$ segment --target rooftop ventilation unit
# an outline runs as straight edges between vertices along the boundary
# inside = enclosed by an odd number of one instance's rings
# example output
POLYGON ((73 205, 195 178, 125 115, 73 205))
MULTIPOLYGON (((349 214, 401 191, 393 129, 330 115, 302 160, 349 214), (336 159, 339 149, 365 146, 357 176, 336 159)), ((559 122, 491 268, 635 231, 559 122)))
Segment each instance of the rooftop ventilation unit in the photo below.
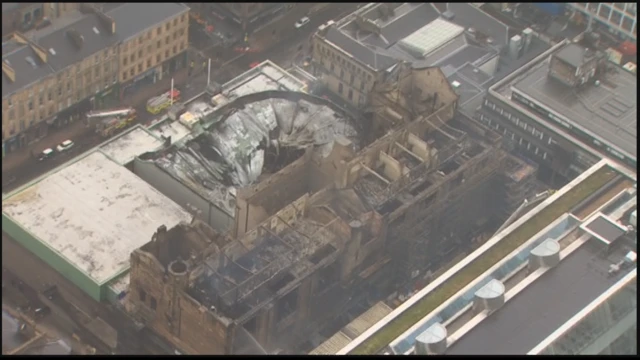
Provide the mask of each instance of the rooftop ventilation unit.
POLYGON ((530 271, 534 271, 541 267, 551 268, 557 265, 560 261, 560 247, 557 241, 553 239, 547 239, 540 244, 531 251, 528 265, 530 271))
POLYGON ((631 212, 629 220, 629 224, 633 226, 635 228, 637 228, 637 210, 633 210, 635 211, 631 212))
POLYGON ((451 21, 455 18, 455 15, 452 11, 448 10, 444 12, 440 15, 446 20, 451 21))
POLYGON ((521 36, 519 35, 515 35, 510 39, 509 46, 509 53, 512 59, 518 59, 520 56, 520 51, 522 47, 522 43, 523 41, 521 36))
POLYGON ((35 61, 33 57, 29 56, 28 55, 25 59, 31 66, 35 68, 37 67, 37 63, 35 61))
POLYGON ((436 323, 432 325, 425 331, 416 337, 415 348, 415 355, 433 355, 444 354, 447 348, 447 331, 446 327, 439 323, 436 323))
POLYGON ((491 313, 499 309, 505 303, 505 286, 500 280, 493 279, 478 290, 475 294, 473 305, 473 309, 477 312, 486 311, 491 313))
POLYGON ((533 36, 533 31, 531 28, 527 28, 522 31, 522 36, 524 39, 524 50, 525 52, 529 50, 530 46, 533 36))

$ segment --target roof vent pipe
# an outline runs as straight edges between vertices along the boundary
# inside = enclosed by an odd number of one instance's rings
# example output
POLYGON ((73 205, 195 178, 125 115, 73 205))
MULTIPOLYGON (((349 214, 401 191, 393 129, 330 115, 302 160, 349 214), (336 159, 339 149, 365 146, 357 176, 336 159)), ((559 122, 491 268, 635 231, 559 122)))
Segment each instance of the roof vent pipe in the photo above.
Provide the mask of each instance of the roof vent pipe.
POLYGON ((534 271, 542 267, 551 268, 557 265, 560 261, 560 247, 558 242, 553 239, 547 239, 540 244, 531 251, 529 260, 528 265, 529 271, 534 271))
POLYGON ((478 313, 484 311, 491 313, 499 309, 505 303, 505 286, 500 280, 492 279, 485 285, 476 291, 473 304, 473 309, 478 313))
POLYGON ((435 355, 444 354, 447 348, 447 331, 446 327, 439 323, 436 323, 432 325, 425 331, 416 337, 415 348, 415 355, 435 355))

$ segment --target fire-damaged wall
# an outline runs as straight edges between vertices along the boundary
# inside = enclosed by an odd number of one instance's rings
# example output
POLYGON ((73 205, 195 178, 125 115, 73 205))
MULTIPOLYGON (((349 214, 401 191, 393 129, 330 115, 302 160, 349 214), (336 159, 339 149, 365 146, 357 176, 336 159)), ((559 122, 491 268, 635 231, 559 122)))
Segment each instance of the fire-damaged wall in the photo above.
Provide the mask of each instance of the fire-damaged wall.
POLYGON ((496 175, 503 165, 505 155, 499 148, 495 139, 497 135, 480 125, 475 124, 462 130, 448 123, 454 114, 455 103, 451 103, 429 116, 419 118, 398 130, 379 139, 360 152, 358 157, 344 164, 336 179, 337 186, 346 188, 355 187, 385 219, 387 226, 387 252, 393 254, 397 283, 403 283, 430 269, 436 269, 465 249, 477 223, 483 223, 487 219, 479 219, 478 214, 492 216, 499 208, 500 201, 492 205, 496 175))
POLYGON ((152 161, 137 157, 134 161, 134 173, 165 195, 186 209, 190 211, 199 219, 205 222, 215 229, 224 232, 233 230, 234 218, 225 212, 202 195, 197 193, 186 185, 159 167, 152 161))
POLYGON ((210 309, 204 307, 184 292, 200 273, 203 259, 216 253, 220 247, 225 245, 229 239, 217 234, 203 223, 196 223, 192 225, 181 224, 168 231, 163 225, 158 229, 151 242, 131 254, 130 291, 126 300, 126 307, 129 313, 166 340, 175 345, 181 352, 195 354, 230 354, 235 329, 232 321, 210 309))
POLYGON ((372 115, 374 134, 388 131, 390 127, 405 123, 411 122, 420 117, 428 116, 443 108, 450 108, 440 113, 441 117, 446 121, 452 118, 457 102, 458 95, 454 91, 439 67, 430 67, 418 69, 412 67, 411 63, 406 62, 398 64, 392 71, 385 74, 384 78, 374 84, 371 94, 371 100, 367 109, 372 115))
POLYGON ((358 137, 332 137, 332 148, 321 156, 310 149, 284 168, 277 151, 283 147, 271 147, 265 155, 265 168, 255 184, 236 188, 233 240, 192 225, 189 229, 162 231, 132 257, 131 311, 164 337, 189 354, 227 354, 268 353, 277 349, 294 349, 352 305, 364 300, 369 293, 385 292, 384 296, 416 281, 469 249, 479 227, 494 215, 503 216, 503 203, 494 189, 496 182, 503 181, 505 154, 500 148, 500 136, 470 118, 458 119, 455 112, 457 97, 439 69, 411 69, 405 65, 398 68, 387 84, 379 84, 375 112, 385 135, 356 144, 358 137), (171 274, 174 265, 182 268, 180 278, 171 274), (402 121, 395 123, 391 112, 401 113, 402 121), (188 322, 193 330, 182 330, 188 322))
POLYGON ((281 209, 293 201, 309 191, 309 179, 310 169, 313 165, 310 160, 312 152, 308 149, 304 155, 287 166, 278 172, 269 176, 257 184, 247 187, 237 189, 236 202, 236 213, 235 217, 236 227, 235 235, 240 236, 253 229, 277 210, 281 209))
POLYGON ((331 309, 341 306, 351 298, 350 284, 365 260, 379 254, 384 240, 382 217, 362 202, 354 191, 327 188, 310 195, 306 194, 290 203, 235 240, 219 234, 202 222, 197 221, 190 225, 181 224, 172 229, 159 228, 152 241, 132 253, 130 291, 126 300, 127 310, 135 317, 186 354, 225 354, 262 353, 288 347, 301 342, 332 316, 331 309))
MULTIPOLYGON (((356 194, 350 190, 339 191, 332 189, 323 189, 312 196, 306 195, 289 204, 238 239, 243 248, 229 248, 227 252, 229 260, 212 265, 220 272, 232 262, 246 264, 248 256, 273 238, 279 238, 292 247, 297 259, 287 267, 286 262, 294 260, 284 253, 280 265, 282 269, 259 285, 251 277, 238 286, 246 288, 252 283, 257 284, 252 293, 263 301, 244 311, 236 312, 246 304, 237 304, 227 310, 233 314, 239 326, 243 326, 262 346, 269 349, 282 348, 305 339, 302 335, 318 330, 313 324, 327 320, 327 307, 347 300, 350 295, 348 285, 356 273, 355 269, 367 258, 372 250, 380 248, 382 236, 382 220, 380 216, 360 203, 356 194), (332 285, 338 285, 339 292, 330 293, 331 298, 318 301, 332 285), (273 293, 270 298, 265 296, 269 291, 273 293)), ((237 290, 239 294, 246 293, 239 298, 251 299, 244 290, 237 290)), ((260 276, 257 271, 254 276, 260 276)))

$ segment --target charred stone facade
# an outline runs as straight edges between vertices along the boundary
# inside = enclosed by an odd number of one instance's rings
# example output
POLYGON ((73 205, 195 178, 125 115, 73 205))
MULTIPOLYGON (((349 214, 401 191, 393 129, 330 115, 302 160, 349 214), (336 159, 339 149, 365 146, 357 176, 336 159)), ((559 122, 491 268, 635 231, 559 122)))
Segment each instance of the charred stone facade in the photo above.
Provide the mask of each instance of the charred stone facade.
POLYGON ((196 354, 217 354, 230 353, 234 329, 232 321, 199 303, 186 294, 205 265, 204 261, 207 257, 219 254, 221 248, 231 242, 229 238, 215 233, 211 228, 197 221, 190 225, 180 225, 168 231, 165 226, 158 229, 151 242, 132 253, 130 275, 132 279, 126 304, 127 311, 151 329, 184 352, 196 354))

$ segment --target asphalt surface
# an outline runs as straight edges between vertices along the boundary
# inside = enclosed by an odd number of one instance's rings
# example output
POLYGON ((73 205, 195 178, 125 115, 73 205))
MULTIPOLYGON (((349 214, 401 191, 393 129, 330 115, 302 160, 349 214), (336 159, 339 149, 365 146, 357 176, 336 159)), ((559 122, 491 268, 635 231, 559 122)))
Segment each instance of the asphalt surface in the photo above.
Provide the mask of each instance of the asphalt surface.
MULTIPOLYGON (((332 19, 338 19, 355 10, 362 3, 343 3, 330 5, 309 16, 311 20, 307 25, 297 30, 292 24, 298 19, 300 14, 293 12, 272 23, 265 26, 269 33, 276 28, 278 36, 267 50, 257 53, 229 53, 225 59, 213 59, 211 70, 211 80, 223 84, 244 72, 250 69, 250 64, 270 60, 284 68, 291 66, 296 59, 300 60, 310 54, 310 40, 311 36, 319 26, 332 19)), ((75 144, 72 149, 41 162, 31 159, 27 160, 24 164, 11 171, 3 172, 2 192, 6 193, 69 161, 106 140, 87 129, 81 136, 71 137, 75 144)), ((181 91, 182 100, 187 100, 196 96, 205 90, 207 79, 207 69, 202 67, 208 56, 214 56, 192 48, 191 53, 194 57, 195 69, 185 84, 174 84, 175 88, 181 91)), ((145 103, 151 95, 133 106, 137 109, 137 123, 146 124, 162 115, 152 115, 146 112, 145 103)), ((150 87, 157 90, 158 94, 169 90, 170 84, 158 85, 150 87)))

